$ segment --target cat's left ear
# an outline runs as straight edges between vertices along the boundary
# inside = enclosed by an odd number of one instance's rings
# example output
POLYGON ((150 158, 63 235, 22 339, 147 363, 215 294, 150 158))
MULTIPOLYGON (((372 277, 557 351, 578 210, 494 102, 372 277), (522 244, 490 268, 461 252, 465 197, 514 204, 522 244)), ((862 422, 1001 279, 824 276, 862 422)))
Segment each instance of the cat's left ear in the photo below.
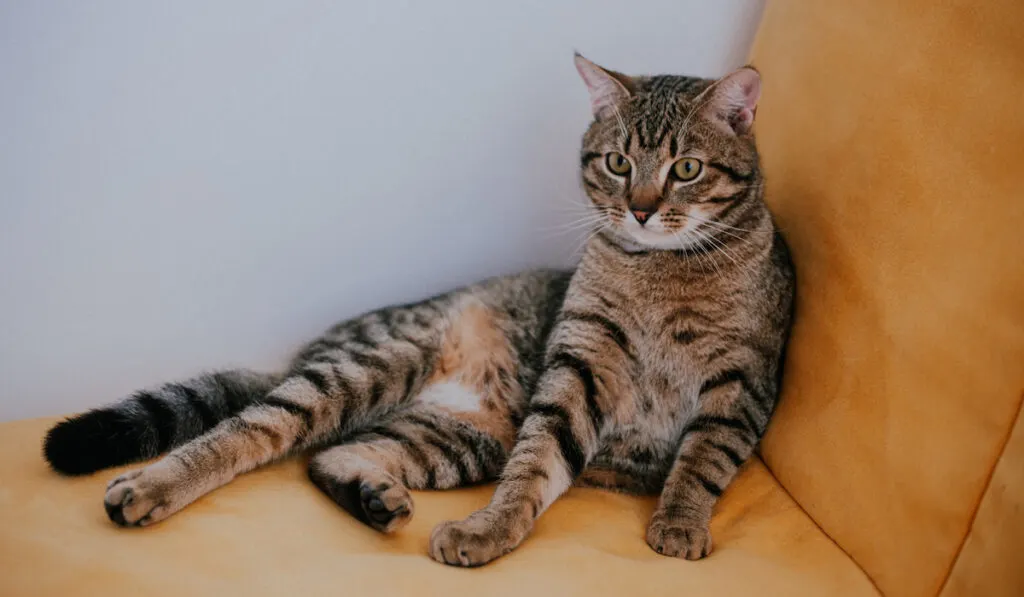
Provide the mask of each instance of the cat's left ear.
POLYGON ((602 118, 612 115, 617 107, 631 97, 633 84, 628 76, 605 69, 576 53, 574 59, 576 67, 581 77, 587 86, 590 95, 592 110, 595 117, 602 118))
POLYGON ((759 72, 752 67, 746 66, 718 80, 707 92, 711 94, 704 109, 707 116, 725 129, 737 135, 742 135, 750 131, 753 125, 757 104, 760 98, 761 82, 759 72))

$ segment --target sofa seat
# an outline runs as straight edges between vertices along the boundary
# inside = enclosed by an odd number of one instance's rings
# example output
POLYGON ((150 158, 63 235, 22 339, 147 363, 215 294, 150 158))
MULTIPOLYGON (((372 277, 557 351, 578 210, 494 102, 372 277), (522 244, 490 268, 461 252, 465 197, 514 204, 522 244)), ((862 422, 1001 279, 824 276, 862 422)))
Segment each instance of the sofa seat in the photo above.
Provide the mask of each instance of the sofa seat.
POLYGON ((384 536, 362 525, 324 496, 307 480, 303 459, 294 458, 240 477, 165 521, 147 529, 121 529, 108 521, 100 500, 116 469, 81 478, 62 478, 48 469, 40 455, 41 438, 54 419, 38 419, 0 424, 0 595, 131 595, 450 595, 748 595, 796 597, 806 595, 878 595, 865 574, 814 524, 758 460, 751 461, 723 497, 711 527, 717 548, 709 558, 695 563, 659 556, 646 545, 642 536, 656 501, 589 489, 573 489, 541 518, 533 534, 518 550, 488 566, 475 569, 448 568, 429 559, 425 552, 430 529, 440 521, 464 516, 488 501, 492 486, 445 492, 417 492, 413 522, 393 536, 384 536))

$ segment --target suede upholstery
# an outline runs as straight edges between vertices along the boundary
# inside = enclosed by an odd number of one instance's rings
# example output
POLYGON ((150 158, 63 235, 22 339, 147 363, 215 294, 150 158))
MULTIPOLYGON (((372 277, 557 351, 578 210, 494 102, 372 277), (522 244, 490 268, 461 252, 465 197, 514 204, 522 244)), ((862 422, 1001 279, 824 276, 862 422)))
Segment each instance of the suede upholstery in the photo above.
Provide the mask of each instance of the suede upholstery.
POLYGON ((685 590, 695 594, 797 597, 804 595, 868 596, 876 594, 866 576, 796 505, 757 459, 748 464, 724 499, 711 527, 719 546, 714 557, 697 563, 657 555, 645 544, 643 532, 656 502, 595 490, 574 489, 550 509, 520 549, 490 565, 475 569, 452 568, 432 561, 425 555, 430 529, 441 520, 465 516, 488 501, 492 486, 445 492, 415 492, 416 512, 411 524, 393 536, 385 536, 361 524, 318 491, 306 477, 304 460, 294 459, 251 473, 212 493, 166 521, 145 529, 120 529, 107 520, 101 501, 105 485, 118 471, 74 479, 60 478, 46 469, 39 455, 38 441, 52 420, 33 420, 0 425, 0 596, 34 595, 176 596, 185 595, 581 595, 676 595, 685 590))
MULTIPOLYGON (((781 405, 761 448, 766 464, 797 501, 864 569, 886 595, 914 597, 937 594, 946 581, 1014 423, 1024 390, 1024 120, 1018 111, 1024 93, 1024 2, 824 1, 771 0, 755 45, 754 60, 764 74, 763 100, 758 110, 758 136, 768 178, 768 197, 793 251, 798 275, 798 306, 781 405)), ((1024 502, 1018 476, 1011 505, 1024 502)))
POLYGON ((0 595, 486 595, 887 595, 896 597, 1024 595, 1024 424, 1020 413, 1024 387, 1024 120, 1016 111, 1024 93, 1024 2, 770 0, 753 55, 765 81, 757 124, 772 206, 792 247, 799 280, 797 314, 780 407, 758 458, 749 463, 723 496, 711 525, 716 551, 704 561, 688 562, 656 555, 643 541, 654 500, 574 488, 541 518, 533 535, 515 552, 488 566, 470 570, 445 567, 426 557, 427 536, 436 522, 463 516, 486 502, 492 487, 417 494, 412 524, 393 536, 381 536, 340 510, 306 480, 304 459, 292 459, 242 477, 149 529, 120 529, 107 520, 101 504, 104 486, 117 470, 73 480, 49 472, 40 455, 40 440, 51 419, 0 424, 0 595))

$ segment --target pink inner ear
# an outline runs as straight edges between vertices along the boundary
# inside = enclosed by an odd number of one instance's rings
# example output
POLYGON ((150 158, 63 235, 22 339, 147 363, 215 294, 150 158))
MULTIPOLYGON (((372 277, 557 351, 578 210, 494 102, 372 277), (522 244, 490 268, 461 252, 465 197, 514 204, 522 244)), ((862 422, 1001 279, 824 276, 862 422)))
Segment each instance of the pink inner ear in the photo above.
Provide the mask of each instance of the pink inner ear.
POLYGON ((753 123, 755 114, 755 110, 746 108, 742 108, 731 117, 730 122, 730 126, 737 131, 744 131, 749 129, 753 123))
POLYGON ((575 60, 576 68, 587 87, 590 94, 592 111, 597 116, 605 116, 614 110, 615 105, 628 96, 627 90, 607 72, 577 53, 575 60))
POLYGON ((760 76, 754 69, 747 67, 733 73, 721 80, 715 93, 715 111, 735 133, 743 133, 750 129, 753 123, 757 105, 760 97, 760 76))
POLYGON ((760 97, 760 77, 758 72, 748 67, 740 70, 728 76, 726 82, 732 82, 734 91, 732 92, 735 103, 749 110, 755 109, 760 97))

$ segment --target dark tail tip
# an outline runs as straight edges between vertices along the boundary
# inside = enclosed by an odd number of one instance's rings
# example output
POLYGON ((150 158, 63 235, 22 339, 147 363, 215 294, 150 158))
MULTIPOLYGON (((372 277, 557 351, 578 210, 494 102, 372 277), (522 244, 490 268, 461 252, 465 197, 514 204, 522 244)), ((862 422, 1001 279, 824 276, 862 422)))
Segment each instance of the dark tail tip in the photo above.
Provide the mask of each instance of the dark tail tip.
POLYGON ((129 414, 113 409, 101 409, 87 412, 58 423, 46 435, 43 447, 44 456, 54 470, 65 475, 83 475, 107 468, 139 460, 151 455, 143 454, 145 427, 138 421, 133 421, 129 414))

